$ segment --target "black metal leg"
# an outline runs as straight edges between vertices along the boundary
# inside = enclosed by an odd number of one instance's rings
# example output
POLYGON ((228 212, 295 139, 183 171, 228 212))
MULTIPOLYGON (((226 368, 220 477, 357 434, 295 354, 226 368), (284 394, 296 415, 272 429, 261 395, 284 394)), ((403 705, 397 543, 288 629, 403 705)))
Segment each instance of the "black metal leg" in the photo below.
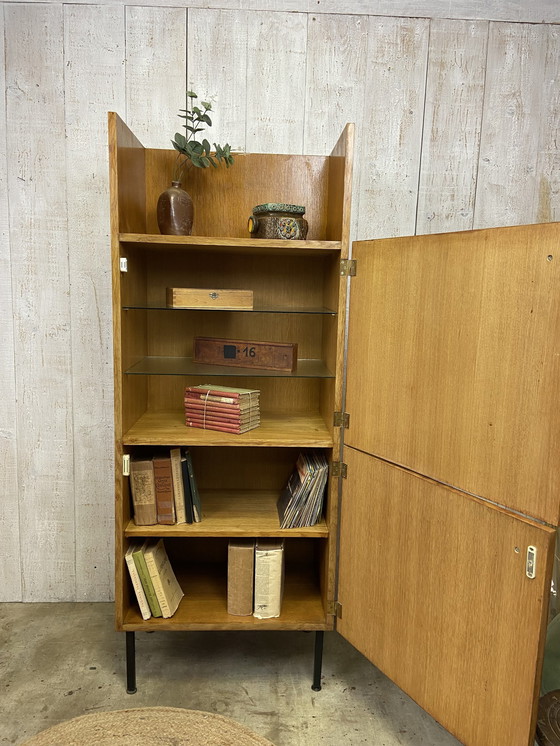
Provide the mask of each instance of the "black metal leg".
POLYGON ((135 633, 127 631, 126 633, 126 666, 127 694, 133 694, 137 692, 136 683, 136 672, 135 649, 135 633))
POLYGON ((321 691, 321 682, 322 660, 323 649, 324 631, 317 631, 315 634, 314 657, 313 682, 312 687, 312 691, 321 691))

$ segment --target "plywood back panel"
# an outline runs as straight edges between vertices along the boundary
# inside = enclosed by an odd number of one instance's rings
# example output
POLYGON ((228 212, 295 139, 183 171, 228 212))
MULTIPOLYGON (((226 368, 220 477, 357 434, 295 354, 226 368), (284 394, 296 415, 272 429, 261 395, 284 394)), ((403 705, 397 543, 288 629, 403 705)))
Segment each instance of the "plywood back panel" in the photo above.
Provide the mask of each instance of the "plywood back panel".
POLYGON ((456 737, 469 746, 529 746, 534 730, 555 531, 515 517, 480 501, 380 461, 364 453, 345 447, 348 476, 343 488, 338 599, 342 605, 342 618, 337 621, 337 630, 456 737), (528 545, 537 547, 536 578, 528 579, 525 569, 528 545))
POLYGON ((367 452, 553 524, 559 522, 559 475, 560 421, 557 398, 560 387, 560 303, 557 290, 560 278, 559 225, 549 224, 354 244, 359 273, 352 280, 349 338, 347 407, 352 421, 345 442, 367 452))

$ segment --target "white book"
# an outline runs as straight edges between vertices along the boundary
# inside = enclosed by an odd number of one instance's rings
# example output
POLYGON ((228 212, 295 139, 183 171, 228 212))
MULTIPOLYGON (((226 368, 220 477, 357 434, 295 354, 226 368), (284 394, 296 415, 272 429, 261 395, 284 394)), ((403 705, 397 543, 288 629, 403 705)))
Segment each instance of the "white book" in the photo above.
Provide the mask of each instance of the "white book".
POLYGON ((144 589, 137 569, 133 559, 133 553, 138 548, 138 544, 132 544, 130 545, 125 554, 125 560, 131 579, 140 609, 142 617, 145 621, 152 616, 144 589))
POLYGON ((280 616, 282 600, 284 579, 284 541, 277 539, 258 539, 255 551, 254 611, 253 615, 260 619, 272 618, 280 616))
POLYGON ((163 618, 169 618, 175 613, 184 594, 177 580, 172 568, 162 539, 155 539, 150 541, 144 551, 144 555, 148 572, 152 581, 157 599, 161 609, 163 618))

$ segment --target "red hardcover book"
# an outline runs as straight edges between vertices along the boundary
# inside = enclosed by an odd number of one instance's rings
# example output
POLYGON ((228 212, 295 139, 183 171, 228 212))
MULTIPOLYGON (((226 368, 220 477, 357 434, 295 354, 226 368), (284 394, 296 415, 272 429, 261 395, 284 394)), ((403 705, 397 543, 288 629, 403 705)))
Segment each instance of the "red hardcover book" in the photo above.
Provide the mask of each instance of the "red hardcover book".
POLYGON ((201 408, 207 407, 227 411, 235 411, 237 412, 252 408, 255 408, 259 406, 258 398, 252 402, 246 401, 233 403, 209 401, 204 397, 199 397, 195 395, 185 395, 184 400, 185 406, 189 406, 201 408))
POLYGON ((207 423, 211 423, 235 426, 242 426, 256 421, 260 422, 260 417, 257 415, 253 417, 241 418, 217 418, 206 416, 208 417, 186 414, 186 422, 207 423))
POLYGON ((203 424, 190 422, 191 423, 187 423, 187 427, 195 427, 193 428, 212 430, 237 434, 241 434, 257 427, 258 427, 258 423, 244 427, 240 428, 232 427, 221 425, 208 425, 204 426, 203 424))
POLYGON ((239 391, 227 391, 216 389, 210 389, 199 387, 188 387, 184 390, 187 392, 201 395, 202 397, 211 396, 224 397, 227 399, 239 399, 240 395, 239 391))
POLYGON ((176 523, 175 512, 171 457, 160 456, 162 457, 154 457, 153 462, 157 512, 158 523, 168 525, 176 523))

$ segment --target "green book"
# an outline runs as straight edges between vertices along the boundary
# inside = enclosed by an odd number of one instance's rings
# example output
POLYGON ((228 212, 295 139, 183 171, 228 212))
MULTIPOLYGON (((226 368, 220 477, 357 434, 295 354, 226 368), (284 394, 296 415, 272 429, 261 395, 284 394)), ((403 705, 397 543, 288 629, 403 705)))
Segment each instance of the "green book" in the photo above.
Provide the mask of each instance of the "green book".
POLYGON ((138 572, 151 612, 154 617, 162 617, 162 613, 146 563, 144 555, 144 550, 147 546, 150 540, 146 540, 143 545, 133 552, 133 560, 138 572))
POLYGON ((186 449, 184 455, 186 462, 192 501, 194 522, 200 522, 202 518, 202 512, 201 503, 196 480, 193 468, 190 450, 186 449))

